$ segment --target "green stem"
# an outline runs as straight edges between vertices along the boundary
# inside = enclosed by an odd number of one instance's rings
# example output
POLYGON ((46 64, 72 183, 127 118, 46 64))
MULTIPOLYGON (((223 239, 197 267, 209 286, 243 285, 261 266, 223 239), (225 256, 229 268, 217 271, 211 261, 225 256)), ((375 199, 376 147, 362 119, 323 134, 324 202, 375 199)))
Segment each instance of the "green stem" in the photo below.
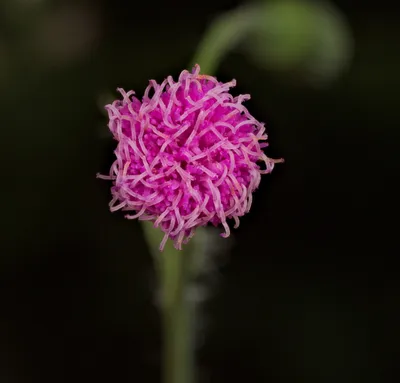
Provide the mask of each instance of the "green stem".
POLYGON ((200 43, 195 56, 191 64, 199 64, 202 72, 210 75, 214 74, 223 57, 227 54, 227 52, 236 46, 252 28, 258 15, 258 8, 251 5, 241 7, 226 13, 216 19, 209 27, 200 43))
POLYGON ((193 357, 194 349, 192 339, 192 330, 191 315, 194 308, 193 303, 188 300, 187 291, 190 282, 187 278, 191 275, 188 271, 190 254, 186 254, 182 251, 176 251, 167 255, 164 260, 163 285, 165 302, 162 309, 163 315, 164 337, 164 383, 193 383, 194 368, 193 357))
POLYGON ((199 228, 194 238, 180 251, 173 247, 171 241, 167 242, 163 252, 159 251, 158 247, 163 235, 160 230, 155 230, 150 222, 142 222, 146 238, 155 261, 155 265, 159 280, 160 288, 161 308, 163 332, 163 383, 194 383, 195 379, 194 346, 194 330, 193 321, 196 302, 189 297, 188 290, 194 287, 194 280, 203 268, 206 233, 205 228, 199 228))

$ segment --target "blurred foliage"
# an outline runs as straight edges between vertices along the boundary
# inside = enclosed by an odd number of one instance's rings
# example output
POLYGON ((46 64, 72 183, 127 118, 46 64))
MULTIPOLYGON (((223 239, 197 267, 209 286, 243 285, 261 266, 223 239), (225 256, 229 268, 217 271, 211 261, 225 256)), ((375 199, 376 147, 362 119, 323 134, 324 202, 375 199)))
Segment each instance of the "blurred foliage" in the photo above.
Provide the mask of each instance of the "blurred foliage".
POLYGON ((342 74, 344 68, 347 68, 352 57, 352 36, 348 25, 340 11, 332 4, 326 1, 278 0, 267 2, 261 6, 253 23, 253 29, 246 40, 245 50, 257 65, 280 72, 295 71, 297 75, 314 84, 330 82, 342 74))
POLYGON ((252 2, 225 13, 216 18, 206 33, 195 56, 194 63, 199 63, 205 73, 214 73, 220 62, 229 51, 234 48, 244 52, 256 65, 267 70, 284 74, 294 72, 296 76, 301 78, 310 85, 320 85, 328 83, 337 78, 349 64, 352 57, 353 39, 348 25, 340 11, 328 1, 317 2, 305 0, 275 0, 263 2, 252 2))

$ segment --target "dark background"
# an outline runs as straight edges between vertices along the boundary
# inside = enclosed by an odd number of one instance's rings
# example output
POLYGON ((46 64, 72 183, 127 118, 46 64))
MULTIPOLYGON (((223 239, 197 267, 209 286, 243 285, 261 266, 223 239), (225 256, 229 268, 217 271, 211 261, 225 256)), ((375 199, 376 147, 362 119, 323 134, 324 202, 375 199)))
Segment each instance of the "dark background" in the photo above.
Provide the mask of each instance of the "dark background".
MULTIPOLYGON (((0 308, 0 382, 159 382, 161 338, 158 313, 154 303, 155 279, 152 262, 139 223, 125 220, 121 214, 108 212, 109 183, 95 179, 97 171, 106 172, 112 161, 114 143, 106 131, 107 118, 102 108, 117 86, 136 90, 140 96, 149 80, 177 74, 188 65, 203 34, 213 17, 242 3, 230 0, 191 2, 176 0, 162 3, 115 0, 90 1, 2 0, 0 7, 0 151, 1 155, 0 308)), ((399 170, 398 160, 400 63, 398 14, 384 1, 370 3, 341 1, 335 2, 350 24, 356 45, 350 69, 326 87, 314 87, 254 65, 241 54, 233 51, 223 61, 216 74, 223 80, 237 79, 239 92, 253 94, 248 106, 254 116, 267 122, 270 146, 267 152, 270 157, 284 157, 287 162, 261 181, 251 213, 243 219, 228 253, 217 257, 216 284, 204 309, 205 323, 198 355, 201 382, 294 382, 320 383, 393 381, 399 361, 399 322, 398 221, 395 185, 399 170)))

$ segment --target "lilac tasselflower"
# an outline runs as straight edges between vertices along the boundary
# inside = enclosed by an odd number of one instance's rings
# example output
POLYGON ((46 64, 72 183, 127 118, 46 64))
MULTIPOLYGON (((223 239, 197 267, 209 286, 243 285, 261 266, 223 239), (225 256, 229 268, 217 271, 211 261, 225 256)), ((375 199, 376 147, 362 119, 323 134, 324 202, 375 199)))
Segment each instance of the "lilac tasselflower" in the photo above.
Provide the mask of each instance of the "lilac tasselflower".
POLYGON ((262 174, 270 173, 278 160, 269 159, 261 149, 267 146, 264 124, 257 121, 241 103, 249 99, 249 95, 232 96, 228 90, 236 85, 235 79, 227 83, 220 82, 214 77, 200 74, 200 68, 197 64, 192 72, 182 71, 177 82, 170 76, 160 84, 151 79, 141 102, 132 91, 126 92, 119 88, 122 98, 105 107, 109 115, 109 128, 118 143, 115 153, 116 159, 111 167, 109 176, 98 177, 113 180, 110 210, 115 211, 120 209, 135 212, 125 218, 153 221, 155 227, 159 227, 165 234, 160 246, 162 251, 168 238, 172 239, 176 248, 180 249, 194 235, 196 228, 210 223, 216 226, 222 224, 225 232, 220 235, 227 238, 231 233, 226 219, 235 219, 235 228, 239 226, 239 218, 249 211, 252 203, 252 194, 259 185, 262 174), (265 163, 261 169, 260 162, 265 163))

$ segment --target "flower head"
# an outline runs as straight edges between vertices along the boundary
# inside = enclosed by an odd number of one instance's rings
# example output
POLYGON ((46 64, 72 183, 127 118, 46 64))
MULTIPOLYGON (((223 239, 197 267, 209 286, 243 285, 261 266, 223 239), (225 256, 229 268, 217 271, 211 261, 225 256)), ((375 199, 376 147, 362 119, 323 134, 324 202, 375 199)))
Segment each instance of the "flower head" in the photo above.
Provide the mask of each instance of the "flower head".
POLYGON ((160 245, 161 251, 169 237, 178 249, 193 236, 197 227, 211 223, 215 225, 222 224, 225 230, 223 237, 231 235, 227 219, 234 218, 235 227, 239 227, 239 218, 249 211, 252 201, 252 194, 259 185, 261 174, 271 173, 275 163, 282 161, 269 159, 261 150, 268 144, 259 142, 267 140, 264 125, 251 116, 242 103, 249 99, 249 95, 232 96, 229 91, 237 82, 220 83, 216 78, 200 74, 200 68, 197 64, 191 73, 185 70, 181 73, 177 82, 170 76, 160 84, 152 80, 145 91, 142 101, 135 97, 133 91, 126 92, 122 89, 118 89, 123 98, 106 106, 109 116, 109 128, 118 143, 115 153, 116 159, 111 167, 109 176, 100 177, 113 180, 111 210, 135 211, 134 215, 125 215, 129 219, 150 220, 166 234, 160 245), (264 162, 264 170, 258 165, 260 161, 264 162))

